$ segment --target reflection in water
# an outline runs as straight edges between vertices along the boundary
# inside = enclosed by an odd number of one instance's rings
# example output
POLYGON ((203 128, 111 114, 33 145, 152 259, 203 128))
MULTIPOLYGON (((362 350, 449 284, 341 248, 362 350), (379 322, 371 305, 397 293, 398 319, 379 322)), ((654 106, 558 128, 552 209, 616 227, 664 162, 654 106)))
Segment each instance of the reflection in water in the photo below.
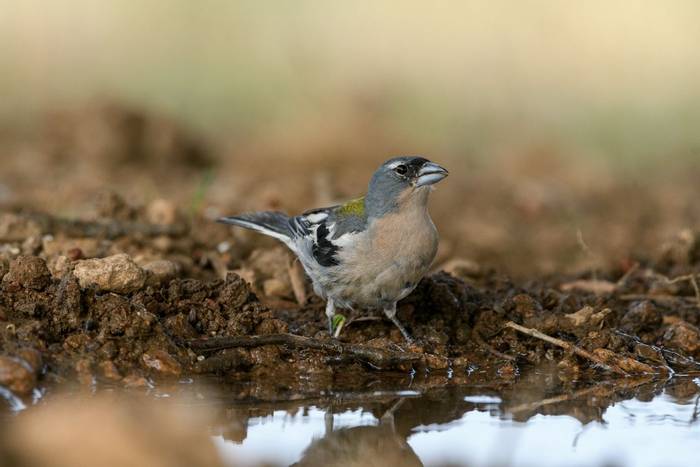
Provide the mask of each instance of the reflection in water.
POLYGON ((664 382, 630 378, 601 383, 591 386, 569 387, 552 378, 550 372, 532 372, 508 387, 497 389, 486 384, 442 388, 428 391, 418 397, 399 397, 388 401, 385 394, 377 401, 367 394, 364 401, 344 402, 341 397, 332 402, 308 400, 299 406, 247 420, 247 437, 234 443, 215 436, 216 444, 225 458, 236 459, 236 465, 258 465, 263 462, 275 465, 319 466, 362 465, 402 466, 425 465, 516 466, 601 465, 611 466, 640 465, 659 466, 694 465, 700 444, 700 427, 698 420, 698 380, 686 377, 664 382))
POLYGON ((313 441, 309 447, 305 450, 300 461, 294 465, 298 467, 339 466, 405 466, 410 467, 423 465, 404 437, 397 434, 395 430, 394 413, 407 399, 401 399, 379 419, 379 424, 375 426, 358 426, 333 430, 333 415, 326 416, 326 434, 321 438, 313 441))
POLYGON ((76 465, 74 460, 88 452, 92 459, 108 459, 128 451, 135 458, 161 459, 167 465, 217 465, 211 459, 218 454, 228 466, 286 465, 307 466, 430 466, 453 465, 486 466, 558 466, 562 465, 601 466, 670 466, 695 465, 700 443, 700 380, 687 375, 664 381, 647 378, 627 378, 583 384, 558 379, 550 368, 538 368, 505 383, 486 373, 476 372, 460 379, 430 376, 410 379, 401 376, 393 380, 386 375, 361 390, 333 382, 336 386, 320 388, 308 385, 305 392, 295 392, 282 382, 267 388, 251 382, 190 381, 149 389, 150 397, 140 402, 130 391, 106 391, 68 396, 57 393, 22 401, 0 391, 4 409, 0 407, 0 465, 10 457, 17 466, 76 465), (56 450, 72 439, 81 439, 81 450, 56 450), (167 459, 158 446, 170 446, 167 459), (197 462, 194 456, 208 461, 197 462))

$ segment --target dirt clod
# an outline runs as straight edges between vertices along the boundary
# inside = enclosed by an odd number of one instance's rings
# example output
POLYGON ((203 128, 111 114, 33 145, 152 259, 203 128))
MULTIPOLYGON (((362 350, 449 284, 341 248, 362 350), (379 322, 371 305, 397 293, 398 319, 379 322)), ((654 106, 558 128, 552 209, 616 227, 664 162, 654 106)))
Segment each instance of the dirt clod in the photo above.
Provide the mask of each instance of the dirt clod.
POLYGON ((36 373, 29 363, 18 357, 0 356, 0 386, 4 386, 15 393, 21 395, 28 395, 36 386, 37 380, 36 373))
POLYGON ((669 326, 667 330, 664 333, 662 338, 665 345, 671 348, 677 349, 691 355, 696 355, 700 349, 700 332, 698 328, 684 321, 680 321, 669 326))
POLYGON ((182 368, 179 362, 166 352, 162 350, 155 350, 143 354, 142 359, 143 362, 146 367, 155 371, 162 375, 171 376, 179 376, 182 372, 182 368))
POLYGON ((39 257, 22 255, 13 260, 10 264, 8 273, 3 278, 3 283, 15 284, 27 289, 37 290, 41 290, 48 286, 51 281, 51 275, 45 261, 39 257))
POLYGON ((127 293, 135 291, 144 286, 147 276, 145 271, 133 262, 133 261, 127 254, 118 254, 106 258, 98 259, 93 259, 78 261, 75 266, 74 273, 80 284, 84 288, 94 286, 103 291, 108 291, 120 293, 127 293))

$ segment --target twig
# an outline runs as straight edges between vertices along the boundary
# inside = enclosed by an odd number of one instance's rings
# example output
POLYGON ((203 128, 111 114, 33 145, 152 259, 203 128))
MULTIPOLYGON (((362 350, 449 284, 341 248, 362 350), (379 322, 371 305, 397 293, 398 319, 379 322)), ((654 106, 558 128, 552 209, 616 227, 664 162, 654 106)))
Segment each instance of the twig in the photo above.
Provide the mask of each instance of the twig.
POLYGON ((597 385, 570 393, 552 397, 532 402, 520 404, 511 408, 506 409, 508 413, 515 414, 522 412, 527 412, 544 406, 567 401, 574 400, 587 395, 600 388, 597 385))
POLYGON ((650 348, 659 355, 664 362, 669 371, 670 374, 674 374, 675 370, 671 367, 670 363, 676 365, 682 366, 686 369, 692 367, 695 371, 700 370, 700 362, 698 362, 692 358, 661 346, 650 345, 643 342, 637 336, 631 335, 617 329, 615 333, 640 345, 650 348))
POLYGON ((507 413, 516 414, 522 412, 526 412, 537 409, 544 406, 578 399, 582 397, 602 390, 599 396, 608 396, 614 393, 618 390, 628 390, 650 382, 651 378, 646 377, 632 380, 631 384, 627 380, 622 384, 615 382, 606 382, 576 391, 532 402, 520 404, 506 409, 507 413))
POLYGON ((694 290, 695 294, 695 298, 698 308, 700 308, 700 288, 697 281, 695 274, 689 274, 687 275, 679 276, 672 279, 668 278, 664 278, 667 284, 673 284, 686 281, 690 282, 694 290))
POLYGON ((599 365, 605 369, 624 376, 628 376, 627 372, 616 366, 607 363, 595 355, 581 348, 563 340, 549 336, 535 329, 525 327, 511 321, 509 321, 504 325, 525 334, 537 338, 549 343, 573 352, 574 353, 579 356, 587 359, 599 365))
POLYGON ((478 345, 482 347, 495 356, 501 359, 504 359, 510 361, 516 361, 517 359, 515 356, 509 355, 501 352, 497 350, 492 346, 486 342, 478 331, 474 329, 473 334, 474 338, 478 345))
POLYGON ((331 341, 327 342, 307 337, 290 334, 275 334, 262 336, 252 336, 218 337, 206 339, 199 339, 187 341, 187 345, 194 350, 201 351, 214 351, 238 347, 252 348, 267 345, 283 345, 298 349, 312 349, 354 358, 360 360, 380 369, 384 369, 404 364, 412 364, 422 361, 426 355, 412 352, 392 351, 362 345, 341 343, 337 341, 331 341))

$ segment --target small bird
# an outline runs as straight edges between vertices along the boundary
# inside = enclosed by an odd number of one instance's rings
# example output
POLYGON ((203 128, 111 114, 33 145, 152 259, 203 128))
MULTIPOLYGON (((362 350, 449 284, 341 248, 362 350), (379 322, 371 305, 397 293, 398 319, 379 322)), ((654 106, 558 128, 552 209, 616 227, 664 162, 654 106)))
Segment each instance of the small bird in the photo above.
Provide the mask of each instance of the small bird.
POLYGON ((357 307, 368 309, 381 309, 400 331, 408 343, 412 342, 410 335, 396 317, 397 302, 409 294, 427 272, 437 252, 438 234, 428 212, 428 197, 434 185, 448 175, 448 170, 422 157, 396 157, 384 162, 372 176, 365 196, 340 205, 311 210, 292 218, 280 212, 258 212, 220 218, 219 222, 247 228, 280 240, 296 254, 312 282, 315 293, 325 299, 329 331, 333 335, 336 308, 353 309, 357 307))

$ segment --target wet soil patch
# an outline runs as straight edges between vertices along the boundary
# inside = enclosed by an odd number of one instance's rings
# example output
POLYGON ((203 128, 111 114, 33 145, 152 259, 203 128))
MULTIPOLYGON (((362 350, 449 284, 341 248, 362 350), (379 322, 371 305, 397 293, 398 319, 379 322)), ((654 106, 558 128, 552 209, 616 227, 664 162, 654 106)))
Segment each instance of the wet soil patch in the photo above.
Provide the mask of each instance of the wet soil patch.
MULTIPOLYGON (((156 209, 169 224, 152 224, 153 210, 146 209, 124 221, 117 216, 88 221, 63 220, 43 214, 10 212, 0 215, 0 232, 4 239, 0 259, 0 384, 23 396, 38 387, 62 381, 148 387, 161 380, 204 373, 288 387, 336 387, 342 379, 361 387, 371 374, 433 374, 453 378, 478 368, 490 368, 497 379, 515 379, 524 368, 551 363, 562 381, 605 376, 659 375, 700 371, 700 293, 697 289, 696 241, 687 242, 652 262, 634 263, 603 275, 560 276, 516 283, 502 275, 457 260, 445 264, 442 271, 428 276, 399 306, 398 316, 417 340, 407 345, 396 328, 375 311, 363 310, 347 314, 347 323, 339 339, 328 337, 322 302, 314 295, 289 254, 278 246, 229 236, 231 231, 204 220, 187 223, 174 207, 161 203, 156 209)), ((125 208, 113 199, 110 205, 125 208)))

